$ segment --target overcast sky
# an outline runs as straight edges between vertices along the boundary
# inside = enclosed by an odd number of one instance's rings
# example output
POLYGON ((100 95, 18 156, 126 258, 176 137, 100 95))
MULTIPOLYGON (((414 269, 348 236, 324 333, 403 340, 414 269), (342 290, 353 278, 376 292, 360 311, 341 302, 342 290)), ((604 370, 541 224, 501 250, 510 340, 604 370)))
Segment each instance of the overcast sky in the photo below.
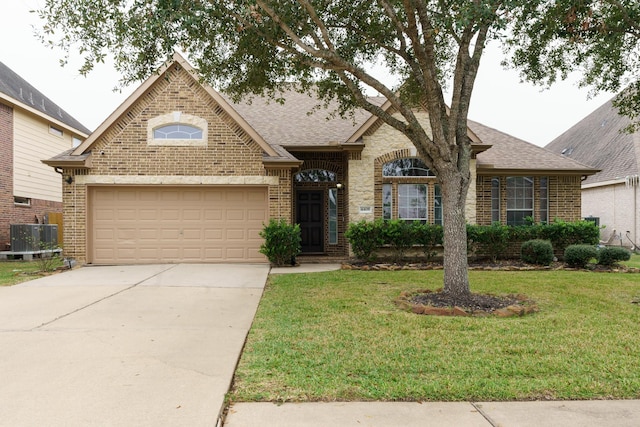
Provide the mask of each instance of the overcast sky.
MULTIPOLYGON (((41 25, 36 15, 28 12, 42 4, 42 0, 3 0, 0 9, 0 38, 3 42, 0 51, 0 60, 91 130, 95 129, 122 103, 136 87, 128 87, 119 92, 114 92, 120 76, 110 66, 101 64, 85 78, 78 74, 79 56, 72 65, 60 68, 59 61, 64 53, 44 47, 34 36, 32 27, 41 25)), ((572 82, 562 82, 547 90, 521 83, 516 71, 506 71, 499 65, 500 57, 498 48, 490 48, 483 58, 471 103, 470 119, 474 120, 537 145, 544 146, 612 97, 610 93, 603 93, 590 101, 587 96, 587 90, 578 88, 572 82)))

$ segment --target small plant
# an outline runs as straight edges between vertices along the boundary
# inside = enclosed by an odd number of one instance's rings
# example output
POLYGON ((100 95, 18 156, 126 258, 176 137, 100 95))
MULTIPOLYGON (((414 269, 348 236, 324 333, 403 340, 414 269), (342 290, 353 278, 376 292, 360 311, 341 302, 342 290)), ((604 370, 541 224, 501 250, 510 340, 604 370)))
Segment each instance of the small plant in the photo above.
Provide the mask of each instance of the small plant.
POLYGON ((382 220, 377 220, 372 222, 363 220, 359 222, 349 224, 345 235, 351 245, 351 248, 356 258, 365 261, 372 261, 375 257, 375 252, 383 243, 383 239, 382 230, 383 224, 382 220))
POLYGON ((631 253, 628 249, 621 247, 606 247, 599 249, 597 254, 598 264, 606 266, 611 266, 621 261, 627 261, 631 258, 631 253))
POLYGON ((565 249, 564 254, 564 260, 570 267, 577 268, 585 268, 591 259, 597 258, 598 254, 597 250, 594 246, 590 245, 570 245, 565 249))
POLYGON ((295 258, 301 251, 301 237, 300 226, 297 224, 290 225, 283 219, 277 220, 272 218, 267 226, 266 224, 260 233, 260 237, 264 238, 265 242, 261 246, 259 251, 267 257, 271 263, 277 266, 281 266, 295 263, 295 258))
POLYGON ((524 242, 521 247, 521 259, 525 262, 538 265, 550 265, 554 257, 552 243, 546 240, 535 239, 524 242))

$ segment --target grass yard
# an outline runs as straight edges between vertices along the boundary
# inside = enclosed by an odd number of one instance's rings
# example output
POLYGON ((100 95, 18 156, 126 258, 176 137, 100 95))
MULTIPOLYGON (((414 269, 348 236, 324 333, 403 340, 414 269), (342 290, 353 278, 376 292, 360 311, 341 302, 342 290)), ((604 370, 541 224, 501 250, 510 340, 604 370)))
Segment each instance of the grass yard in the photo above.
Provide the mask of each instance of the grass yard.
POLYGON ((539 304, 540 313, 518 318, 474 318, 421 316, 398 310, 392 302, 400 292, 441 287, 442 271, 406 271, 386 272, 338 271, 325 273, 272 276, 263 297, 236 374, 234 389, 229 397, 233 401, 304 401, 397 400, 424 401, 640 398, 640 305, 631 301, 640 301, 640 274, 551 271, 525 272, 469 272, 473 291, 502 295, 524 293, 539 304))
POLYGON ((640 268, 640 254, 635 254, 635 253, 631 255, 631 259, 629 261, 621 262, 621 264, 623 264, 627 266, 627 267, 631 267, 640 268))
MULTIPOLYGON (((2 261, 0 264, 0 286, 8 286, 37 278, 45 274, 46 273, 39 274, 43 269, 42 261, 2 261)), ((53 259, 48 261, 54 268, 62 265, 62 259, 53 259)))

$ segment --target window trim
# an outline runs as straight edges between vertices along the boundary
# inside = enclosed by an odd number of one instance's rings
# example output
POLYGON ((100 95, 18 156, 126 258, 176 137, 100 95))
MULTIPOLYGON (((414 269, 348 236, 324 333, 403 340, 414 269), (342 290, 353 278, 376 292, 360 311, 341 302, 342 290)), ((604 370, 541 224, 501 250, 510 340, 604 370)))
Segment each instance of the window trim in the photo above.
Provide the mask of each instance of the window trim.
MULTIPOLYGON (((529 217, 535 218, 535 178, 532 176, 506 176, 506 185, 505 189, 506 193, 506 225, 525 225, 527 221, 516 221, 515 223, 509 219, 509 212, 528 212, 531 214, 522 216, 522 219, 529 217), (523 182, 531 182, 530 193, 531 191, 531 197, 517 197, 514 199, 509 198, 509 180, 521 178, 523 182), (526 208, 510 207, 510 201, 517 204, 518 201, 526 201, 530 199, 531 208, 526 208)), ((512 187, 516 192, 520 189, 528 190, 528 187, 517 187, 512 187)))
POLYGON ((15 206, 26 207, 31 207, 31 198, 28 197, 14 196, 14 204, 15 206))
POLYGON ((398 183, 397 188, 397 219, 404 221, 412 221, 429 222, 429 204, 428 183, 398 183), (423 187, 424 189, 422 193, 424 196, 424 206, 404 206, 402 202, 409 200, 416 200, 416 197, 412 194, 406 197, 402 193, 401 189, 409 186, 413 186, 414 188, 423 187), (424 209, 425 215, 423 218, 418 216, 402 218, 400 215, 401 210, 411 210, 418 211, 424 209))
POLYGON ((64 133, 63 129, 61 129, 53 125, 49 125, 49 133, 57 137, 61 137, 60 138, 64 137, 64 133))

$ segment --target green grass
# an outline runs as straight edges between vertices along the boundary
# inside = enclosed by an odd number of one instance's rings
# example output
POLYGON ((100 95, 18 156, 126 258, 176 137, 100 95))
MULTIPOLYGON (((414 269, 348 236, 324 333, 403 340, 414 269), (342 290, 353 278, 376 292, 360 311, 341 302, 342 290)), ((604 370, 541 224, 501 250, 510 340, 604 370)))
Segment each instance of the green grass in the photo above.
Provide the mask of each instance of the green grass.
POLYGON ((635 254, 635 253, 631 255, 631 259, 628 261, 621 262, 621 264, 631 267, 640 268, 640 254, 635 254))
MULTIPOLYGON (((0 286, 8 286, 37 278, 43 275, 41 272, 43 268, 41 261, 2 261, 0 264, 0 286)), ((54 268, 62 264, 62 260, 55 262, 54 268)))
POLYGON ((266 289, 239 365, 230 399, 234 401, 267 401, 400 400, 423 401, 640 398, 640 306, 630 301, 640 299, 640 275, 559 271, 537 272, 470 272, 472 291, 497 294, 523 293, 538 303, 541 312, 520 318, 463 318, 421 316, 398 310, 392 302, 402 291, 440 288, 442 281, 442 271, 386 272, 340 271, 325 273, 272 276, 266 289))

